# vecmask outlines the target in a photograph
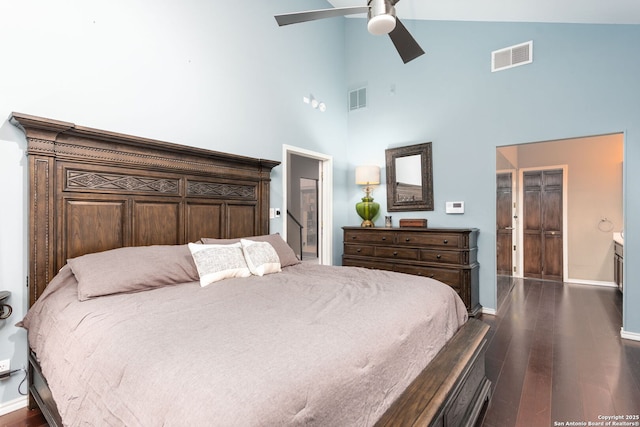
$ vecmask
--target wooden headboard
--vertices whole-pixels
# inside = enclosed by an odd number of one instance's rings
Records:
[[[280,162],[233,155],[84,127],[70,123],[12,112],[10,122],[23,130],[26,136],[29,161],[29,239],[30,243],[29,302],[30,307],[67,259],[90,253],[126,246],[138,246],[160,244],[182,244],[206,237],[230,238],[269,233],[269,187],[271,170]]]

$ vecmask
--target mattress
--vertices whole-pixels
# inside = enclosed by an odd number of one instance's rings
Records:
[[[248,426],[276,425],[371,426],[467,320],[467,310],[455,291],[443,283],[423,277],[351,267],[318,266],[303,263],[287,267],[272,275],[225,279],[202,288],[198,282],[187,282],[130,293],[120,293],[79,301],[77,280],[68,265],[62,269],[22,322],[28,333],[30,347],[36,354],[65,426],[180,426],[189,425]]]

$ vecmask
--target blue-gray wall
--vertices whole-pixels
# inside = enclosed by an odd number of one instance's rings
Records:
[[[479,243],[481,302],[485,307],[496,308],[495,179],[496,146],[620,132],[624,133],[625,286],[623,326],[626,332],[640,333],[640,294],[640,227],[635,219],[640,213],[640,60],[636,45],[640,40],[640,26],[410,21],[404,23],[426,51],[426,55],[406,65],[402,64],[388,38],[371,36],[366,32],[364,19],[347,20],[347,86],[351,88],[367,85],[369,107],[349,114],[348,127],[350,176],[356,164],[372,162],[384,166],[384,149],[394,146],[433,141],[433,156],[435,212],[394,214],[394,218],[418,216],[428,218],[430,226],[478,227],[481,231]],[[490,73],[490,51],[533,40],[533,63],[497,73]],[[447,201],[465,200],[466,214],[457,216],[446,215],[443,208]],[[384,215],[385,193],[382,186],[376,193]],[[358,219],[352,208],[348,220],[354,225]],[[354,204],[360,195],[354,187],[350,197]]]
[[[632,310],[640,304],[640,227],[630,220],[640,215],[640,100],[640,59],[634,53],[640,37],[640,26],[541,25],[434,22],[405,23],[427,51],[427,56],[403,66],[387,38],[368,36],[362,19],[333,19],[278,29],[272,16],[277,13],[329,7],[325,0],[295,0],[226,2],[223,11],[218,3],[189,0],[171,3],[148,0],[93,3],[80,0],[30,0],[0,3],[0,38],[4,43],[0,83],[0,174],[3,208],[0,212],[0,287],[12,291],[13,316],[0,325],[0,359],[11,358],[13,368],[26,365],[26,332],[13,326],[26,312],[28,295],[24,285],[27,272],[27,216],[25,142],[22,134],[4,120],[13,111],[74,122],[80,125],[245,155],[282,160],[282,143],[334,156],[334,262],[339,263],[341,251],[341,225],[357,223],[354,205],[360,194],[352,179],[355,165],[372,162],[384,165],[384,148],[426,141],[433,141],[436,210],[428,215],[431,226],[479,226],[482,304],[495,309],[494,171],[496,146],[613,132],[625,132],[625,216],[627,292],[625,296],[625,330],[640,333],[640,312]],[[489,51],[534,39],[534,64],[501,73],[489,74]],[[346,91],[365,83],[369,90],[369,108],[347,114]],[[0,383],[0,412],[19,401],[17,376]],[[468,213],[457,218],[443,214],[444,200],[466,200]],[[271,206],[282,208],[282,171],[274,169]],[[323,114],[302,103],[302,97],[310,94],[328,104]],[[282,231],[282,218],[271,222],[272,231]],[[385,207],[383,188],[373,194]]]
[[[28,296],[25,286],[27,271],[27,164],[24,152],[26,142],[22,133],[6,121],[12,111],[67,121],[90,127],[243,155],[282,160],[282,143],[335,156],[335,197],[346,201],[346,142],[344,25],[342,19],[321,21],[307,26],[278,27],[272,15],[300,9],[328,8],[324,0],[233,1],[225,3],[196,0],[164,2],[152,0],[96,2],[77,0],[29,0],[17,2],[0,1],[0,39],[3,43],[0,65],[0,177],[3,207],[0,211],[0,288],[12,291],[13,316],[0,324],[0,360],[10,358],[13,369],[27,365],[26,331],[14,326],[26,313]],[[17,390],[22,374],[0,382],[0,413],[23,403]],[[282,208],[282,167],[276,167],[272,175],[271,206]],[[303,103],[303,97],[312,94],[328,105],[323,114]],[[346,210],[337,202],[334,223],[346,223]],[[271,221],[271,231],[282,231],[282,217]]]

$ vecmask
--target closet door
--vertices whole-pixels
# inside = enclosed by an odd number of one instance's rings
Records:
[[[513,275],[513,225],[512,172],[506,172],[497,174],[496,186],[497,190],[496,197],[497,202],[496,211],[497,258],[497,275]]]
[[[562,221],[563,170],[550,170],[528,171],[523,174],[524,195],[523,206],[523,223],[524,277],[561,281],[563,277],[563,246]]]

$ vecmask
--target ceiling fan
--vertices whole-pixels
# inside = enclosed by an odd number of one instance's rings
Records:
[[[395,47],[405,64],[425,53],[408,31],[401,21],[396,17],[395,6],[400,0],[367,0],[367,6],[359,6],[316,10],[276,15],[275,18],[279,26],[287,25],[333,17],[344,16],[353,14],[368,13],[368,21],[367,28],[370,33],[376,35],[388,34]]]

